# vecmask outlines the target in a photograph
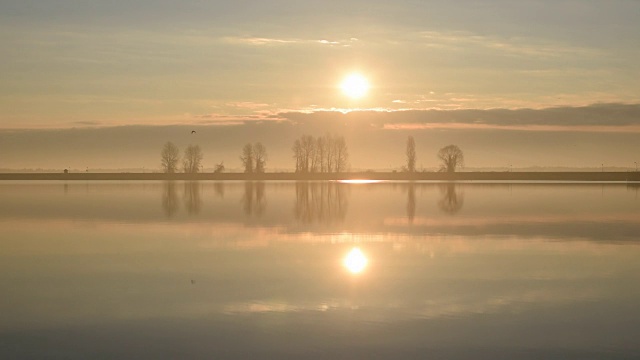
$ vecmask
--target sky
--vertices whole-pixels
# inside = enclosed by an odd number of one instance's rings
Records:
[[[548,166],[587,167],[634,167],[640,152],[640,1],[501,1],[382,1],[378,0],[312,1],[179,1],[157,0],[104,1],[90,0],[5,0],[0,3],[0,129],[0,168],[160,168],[159,151],[167,140],[183,147],[191,143],[203,146],[205,168],[224,161],[228,168],[240,167],[238,156],[244,143],[261,141],[269,152],[268,170],[292,168],[291,144],[301,134],[321,135],[330,132],[347,137],[352,169],[388,169],[403,166],[406,136],[416,137],[419,167],[437,168],[436,150],[453,142],[465,152],[466,165],[473,168]],[[358,99],[347,97],[339,84],[352,73],[360,73],[371,85],[366,95]]]

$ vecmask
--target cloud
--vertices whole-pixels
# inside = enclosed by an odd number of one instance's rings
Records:
[[[352,38],[344,40],[313,39],[293,38],[283,38],[261,37],[228,36],[221,39],[225,42],[233,44],[256,46],[281,45],[327,45],[332,46],[337,45],[348,46],[352,43],[358,41],[358,39]]]
[[[445,110],[441,109],[419,110],[408,109],[404,110],[376,109],[344,112],[337,109],[327,111],[295,112],[279,113],[280,117],[296,123],[329,123],[342,121],[354,124],[364,124],[385,129],[468,129],[472,130],[495,129],[525,131],[578,131],[597,132],[601,131],[618,132],[640,132],[640,104],[594,104],[589,106],[575,107],[553,107],[541,109],[463,109]]]
[[[463,31],[454,31],[450,32],[440,31],[423,31],[415,35],[424,45],[437,48],[468,51],[469,47],[482,48],[510,55],[543,58],[555,58],[563,56],[577,56],[596,55],[601,53],[593,49],[584,47],[572,46],[546,40],[523,37],[507,37],[479,35],[475,33]]]
[[[293,44],[301,42],[297,39],[279,39],[275,38],[255,37],[225,37],[224,40],[230,43],[236,44],[251,45],[257,46],[272,45]]]

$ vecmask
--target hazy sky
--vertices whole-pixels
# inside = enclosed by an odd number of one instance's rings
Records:
[[[224,159],[234,168],[241,144],[261,140],[269,149],[272,167],[292,167],[290,149],[293,140],[311,126],[315,135],[329,131],[349,134],[344,120],[357,119],[358,127],[368,125],[376,130],[370,142],[353,135],[350,145],[352,167],[387,167],[403,160],[403,140],[411,133],[424,151],[424,166],[435,166],[433,150],[453,142],[466,149],[468,166],[545,165],[584,166],[633,166],[640,158],[640,119],[636,105],[640,100],[640,1],[500,1],[393,1],[368,0],[332,1],[5,0],[0,3],[0,137],[0,167],[159,167],[158,148],[167,140],[185,143],[196,142],[219,153],[204,155],[211,165]],[[364,75],[372,85],[367,95],[357,100],[349,99],[338,89],[343,78],[354,71]],[[121,143],[128,136],[150,146],[131,145],[127,157],[117,156],[92,141],[73,138],[89,131],[106,143]],[[211,137],[183,138],[183,130],[200,125]],[[225,140],[231,148],[210,144],[224,134],[234,134]],[[84,143],[82,156],[72,157],[79,143]],[[371,152],[379,152],[380,162],[372,161]],[[379,148],[380,140],[391,148]],[[381,155],[397,151],[398,156]]]

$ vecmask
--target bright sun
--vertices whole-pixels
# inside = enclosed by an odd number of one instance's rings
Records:
[[[369,88],[369,84],[366,78],[359,74],[351,74],[344,79],[340,86],[344,94],[351,98],[356,99],[363,97],[367,92]]]

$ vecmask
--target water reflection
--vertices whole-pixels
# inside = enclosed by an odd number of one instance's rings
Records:
[[[242,198],[243,210],[246,215],[252,215],[261,216],[264,212],[266,208],[265,191],[265,184],[261,181],[257,182],[249,181],[244,182],[244,194]]]
[[[184,199],[185,207],[189,215],[190,214],[197,214],[201,211],[202,203],[200,193],[201,184],[197,181],[188,181],[184,183]]]
[[[165,215],[170,218],[174,216],[178,210],[179,207],[177,191],[175,182],[172,181],[168,181],[163,184],[163,190],[162,205]]]
[[[413,221],[415,217],[416,203],[415,188],[415,184],[412,182],[408,184],[407,199],[407,215],[408,223],[413,225]]]
[[[346,256],[343,261],[343,265],[345,266],[347,270],[353,274],[358,274],[362,272],[366,267],[368,263],[368,259],[360,249],[354,246]]]
[[[296,182],[296,201],[294,210],[296,219],[300,222],[305,223],[314,223],[329,224],[345,220],[347,209],[347,201],[345,193],[347,185],[335,182]]]
[[[454,215],[461,210],[464,202],[463,193],[457,189],[455,183],[448,183],[440,186],[440,190],[442,195],[441,199],[438,202],[438,207],[444,212],[451,215]]]
[[[220,181],[214,183],[214,191],[216,195],[216,197],[220,198],[224,198],[225,189],[224,186],[224,182],[220,182]]]
[[[513,185],[477,184],[409,183],[362,185],[327,183],[261,183],[227,182],[219,193],[214,182],[202,181],[198,184],[173,182],[69,184],[66,196],[60,184],[0,185],[0,289],[7,289],[0,300],[0,358],[49,358],[53,343],[61,359],[99,358],[107,353],[113,358],[130,358],[132,349],[139,358],[170,358],[178,352],[185,358],[393,358],[476,358],[533,359],[638,358],[640,329],[640,292],[635,285],[640,281],[640,201],[635,199],[635,187],[608,184],[602,197],[601,185]],[[193,202],[200,216],[191,216],[177,207]],[[264,216],[247,222],[245,208],[251,215],[264,211]],[[466,211],[461,211],[462,189],[467,197]],[[455,217],[441,208],[458,210]],[[177,219],[163,222],[165,214]],[[269,192],[269,209],[264,208]],[[338,227],[325,224],[339,221]]]

